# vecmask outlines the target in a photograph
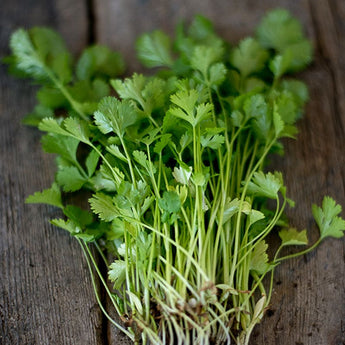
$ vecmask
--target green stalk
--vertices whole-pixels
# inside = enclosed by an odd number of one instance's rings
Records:
[[[131,157],[129,156],[127,148],[123,139],[122,136],[119,136],[120,141],[123,148],[130,172],[131,177],[133,185],[136,189],[136,180],[133,168]]]
[[[42,62],[42,68],[43,68],[45,72],[55,85],[61,92],[68,101],[72,107],[80,117],[82,119],[89,122],[89,117],[81,110],[80,105],[79,103],[75,101],[65,87],[54,75],[51,71],[50,69],[45,66],[44,62]],[[38,59],[40,59],[39,56]]]
[[[232,265],[230,277],[230,281],[234,283],[234,277],[236,269],[236,267],[238,259],[239,243],[240,237],[240,230],[241,216],[244,200],[249,183],[251,180],[255,172],[266,157],[274,142],[273,140],[265,149],[263,154],[258,161],[251,172],[243,188],[243,189],[240,201],[239,209],[237,217],[235,232],[235,237],[234,252],[232,261]]]
[[[81,240],[77,238],[77,240],[81,248],[87,263],[90,274],[95,295],[98,304],[100,308],[109,321],[116,327],[125,334],[133,341],[134,341],[134,335],[112,319],[103,306],[98,292],[98,288],[97,288],[95,279],[91,265],[90,259],[88,253],[89,252],[85,250],[84,246],[84,244],[86,248],[87,246],[85,243],[83,244]],[[112,294],[108,295],[111,300],[112,300]],[[117,305],[114,304],[115,309]],[[117,310],[118,314],[120,315],[119,311]],[[93,259],[92,262],[94,262]]]
[[[278,262],[289,259],[294,258],[299,256],[304,255],[312,251],[313,250],[321,243],[322,239],[321,236],[312,246],[300,252],[299,252],[285,256],[281,258],[276,259],[277,263]]]

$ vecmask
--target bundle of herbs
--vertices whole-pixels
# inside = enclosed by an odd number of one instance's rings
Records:
[[[187,29],[180,24],[174,41],[161,31],[145,34],[137,41],[138,57],[145,66],[157,68],[150,76],[135,74],[128,78],[118,79],[125,69],[121,55],[105,47],[96,45],[86,49],[75,64],[63,41],[58,34],[47,28],[20,29],[13,33],[10,43],[13,54],[7,60],[13,73],[32,78],[41,86],[37,95],[39,103],[25,121],[47,133],[42,138],[43,150],[56,154],[57,170],[52,187],[27,198],[28,203],[45,203],[60,208],[66,217],[50,221],[55,225],[68,231],[79,242],[90,270],[97,300],[106,316],[136,344],[248,344],[252,330],[261,320],[270,302],[275,267],[285,260],[311,251],[326,237],[343,237],[345,221],[338,216],[342,209],[331,197],[325,197],[321,207],[313,205],[312,212],[321,233],[318,242],[291,255],[281,256],[282,249],[287,246],[307,246],[307,230],[298,231],[290,227],[283,213],[285,208],[295,203],[288,197],[281,172],[265,172],[268,154],[283,153],[282,137],[294,138],[297,132],[295,123],[301,116],[309,94],[304,83],[291,77],[293,73],[304,69],[312,60],[312,46],[303,33],[300,23],[285,10],[279,9],[266,14],[253,37],[244,38],[237,46],[231,46],[219,37],[208,20],[198,15]],[[112,319],[101,302],[96,280],[99,279],[116,311],[126,323],[120,325]],[[279,231],[281,245],[269,258],[267,236],[273,231]],[[80,198],[87,196],[90,207],[85,209],[68,204],[70,194],[82,191]],[[103,277],[91,246],[97,250],[108,270],[108,277]]]

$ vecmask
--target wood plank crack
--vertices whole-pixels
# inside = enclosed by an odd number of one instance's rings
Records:
[[[315,31],[316,57],[318,66],[329,76],[330,80],[331,90],[324,90],[329,96],[331,107],[333,126],[335,137],[336,147],[333,153],[337,156],[336,159],[340,160],[339,164],[344,166],[344,156],[341,151],[344,145],[345,131],[345,116],[344,112],[345,108],[345,102],[343,99],[345,95],[345,90],[341,89],[345,78],[342,79],[342,72],[338,62],[339,51],[338,40],[339,35],[336,27],[334,24],[336,19],[334,16],[335,11],[333,2],[328,0],[327,5],[328,9],[327,12],[331,19],[326,21],[333,25],[331,25],[332,37],[335,42],[328,42],[324,27],[320,23],[315,3],[313,0],[308,0],[312,22],[312,24]],[[341,168],[340,175],[345,182],[343,170]]]
[[[96,24],[95,5],[95,1],[93,0],[86,0],[87,18],[87,41],[88,45],[91,45],[96,43],[96,29],[97,25]]]

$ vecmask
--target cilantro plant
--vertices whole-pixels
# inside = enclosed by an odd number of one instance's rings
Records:
[[[56,154],[57,170],[52,187],[29,197],[28,203],[45,203],[60,208],[65,216],[50,222],[69,232],[79,242],[90,270],[97,300],[104,314],[136,344],[248,344],[253,329],[261,320],[270,302],[275,267],[284,260],[308,253],[328,237],[342,238],[345,227],[345,221],[338,216],[342,209],[331,197],[325,197],[321,207],[314,205],[311,211],[320,230],[320,239],[305,249],[286,256],[281,255],[283,247],[308,245],[307,231],[290,228],[284,216],[285,207],[295,204],[288,196],[281,172],[267,172],[267,155],[283,152],[282,137],[294,138],[297,132],[295,123],[302,115],[308,92],[304,83],[292,77],[292,73],[304,69],[312,60],[312,46],[303,33],[300,23],[283,9],[268,12],[259,25],[254,37],[245,38],[236,46],[231,46],[219,37],[208,20],[200,16],[196,17],[189,27],[179,26],[174,41],[161,31],[145,34],[137,40],[138,57],[146,67],[154,67],[156,72],[148,76],[137,74],[119,79],[125,65],[119,54],[101,46],[87,48],[75,65],[60,37],[47,28],[20,29],[13,34],[10,43],[13,54],[8,60],[11,70],[18,75],[32,78],[42,86],[37,95],[39,104],[24,121],[47,133],[42,138],[43,150]],[[96,279],[100,280],[116,311],[124,322],[120,324],[114,321],[102,305]],[[81,198],[88,194],[89,209],[68,204],[68,194],[82,191]],[[282,243],[273,255],[268,256],[267,236],[273,231],[278,232]],[[103,277],[91,246],[96,248],[108,270],[108,277]]]

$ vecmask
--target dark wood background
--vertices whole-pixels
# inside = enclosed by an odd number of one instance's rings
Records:
[[[1,1],[0,22],[0,44],[1,58],[9,53],[8,42],[10,33],[18,27],[31,27],[37,25],[48,25],[60,31],[71,49],[76,55],[88,44],[95,42],[107,44],[123,53],[131,72],[139,66],[134,57],[133,41],[141,32],[162,28],[171,34],[178,19],[188,20],[196,13],[204,14],[214,21],[217,31],[225,38],[233,42],[251,33],[266,10],[279,6],[287,8],[302,21],[308,35],[314,42],[316,55],[315,62],[301,77],[309,84],[311,98],[305,117],[299,124],[300,134],[297,141],[287,141],[285,158],[274,159],[274,165],[284,172],[291,197],[297,201],[297,207],[289,212],[293,224],[301,229],[307,226],[311,240],[317,239],[317,232],[311,216],[310,207],[312,202],[320,203],[324,194],[329,194],[345,205],[344,181],[345,75],[345,0],[224,0],[220,1],[212,0],[72,0],[12,0]],[[25,197],[33,192],[50,186],[55,169],[52,157],[41,152],[38,131],[20,124],[20,120],[35,104],[35,88],[26,81],[18,81],[7,75],[5,67],[1,65],[0,74],[0,315],[0,344],[60,344],[87,345],[130,344],[109,326],[97,307],[86,265],[77,243],[64,232],[52,227],[47,221],[57,213],[52,207],[24,205]],[[264,322],[256,328],[251,345],[345,345],[345,273],[344,240],[330,240],[307,256],[282,264],[277,270],[271,308]]]

